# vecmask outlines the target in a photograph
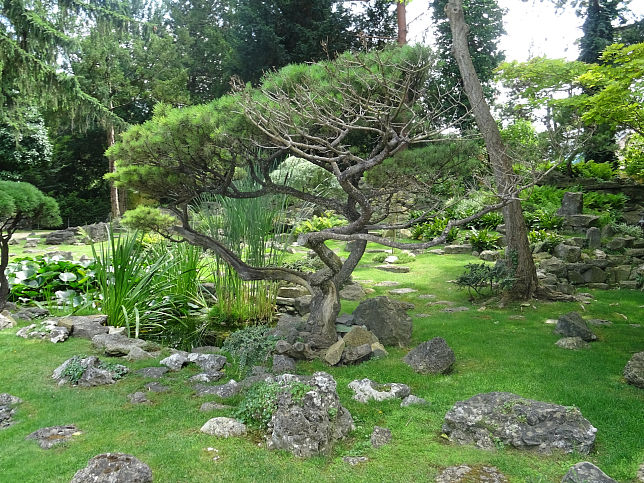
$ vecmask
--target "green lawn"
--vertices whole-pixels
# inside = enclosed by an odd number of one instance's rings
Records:
[[[512,305],[501,308],[468,302],[467,292],[446,281],[454,279],[473,257],[419,255],[409,274],[393,274],[375,270],[369,253],[353,278],[372,281],[395,280],[419,292],[398,298],[415,303],[413,345],[438,335],[446,339],[457,355],[453,373],[439,376],[418,375],[400,361],[406,350],[390,349],[389,357],[355,366],[330,368],[319,362],[298,363],[298,373],[326,370],[336,378],[341,400],[355,418],[357,430],[329,456],[302,460],[283,452],[270,452],[261,446],[261,435],[223,440],[199,433],[199,428],[211,417],[231,414],[225,411],[199,412],[200,405],[213,397],[196,398],[187,379],[198,371],[192,367],[165,377],[171,393],[149,394],[152,405],[130,405],[126,395],[142,389],[149,380],[130,374],[113,386],[96,388],[58,387],[51,378],[52,369],[74,354],[93,354],[88,341],[73,339],[58,345],[15,337],[16,328],[0,332],[0,390],[24,399],[17,412],[17,424],[0,432],[0,480],[11,482],[66,482],[96,454],[109,451],[130,453],[150,465],[157,482],[256,481],[430,481],[445,466],[465,463],[494,465],[513,481],[559,481],[571,465],[589,459],[618,481],[633,481],[640,463],[644,462],[644,391],[625,384],[620,372],[633,353],[644,350],[644,327],[633,327],[628,324],[644,322],[644,295],[638,291],[592,291],[596,299],[583,310],[578,303],[535,303],[528,306]],[[491,452],[452,445],[441,436],[442,417],[455,402],[489,390],[514,392],[524,397],[577,407],[598,430],[595,453],[588,455],[542,455],[506,449]],[[568,351],[555,347],[556,336],[544,321],[571,310],[613,321],[613,326],[594,328],[600,340],[584,351]],[[365,376],[380,382],[402,382],[410,385],[414,394],[432,402],[428,407],[400,408],[398,400],[364,405],[353,401],[347,383]],[[84,433],[62,447],[44,451],[24,436],[41,427],[74,423]],[[392,443],[375,451],[367,444],[374,425],[389,427],[394,435]],[[444,305],[426,305],[442,299],[471,308],[467,312],[443,313]],[[341,460],[344,455],[367,455],[369,462],[352,468]],[[157,364],[158,360],[125,364],[134,369]],[[388,287],[374,287],[374,296],[387,294]],[[350,312],[358,302],[345,302],[342,311]],[[418,298],[419,294],[434,294],[436,299]],[[217,448],[218,460],[208,448]]]

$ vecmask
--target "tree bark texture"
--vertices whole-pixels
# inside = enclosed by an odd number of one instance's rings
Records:
[[[530,298],[535,294],[538,282],[534,263],[527,235],[527,231],[517,191],[518,181],[513,171],[512,162],[508,154],[495,120],[484,97],[482,88],[469,53],[467,36],[469,29],[465,21],[461,0],[449,0],[445,10],[450,23],[453,41],[452,51],[459,68],[463,82],[464,90],[469,100],[474,117],[485,142],[494,176],[498,194],[503,200],[510,200],[502,210],[506,227],[507,250],[506,255],[508,262],[515,270],[515,281],[510,292],[511,297],[523,299]]]
[[[406,4],[405,0],[397,0],[397,41],[398,45],[407,45],[407,33],[406,10]]]

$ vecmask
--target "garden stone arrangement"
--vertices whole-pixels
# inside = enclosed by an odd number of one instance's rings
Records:
[[[114,364],[102,362],[98,357],[94,356],[85,357],[79,356],[74,356],[66,361],[54,370],[52,378],[57,381],[60,386],[69,383],[76,386],[89,387],[113,384],[130,371],[126,366],[119,364]]]
[[[517,449],[536,450],[543,453],[549,453],[556,449],[569,453],[576,451],[586,455],[593,449],[597,430],[575,407],[567,407],[523,398],[515,394],[498,392],[475,395],[466,401],[458,401],[446,414],[442,430],[452,442],[460,444],[472,444],[481,449],[492,450],[501,445],[507,445]]]
[[[25,439],[31,439],[37,441],[41,449],[50,449],[58,445],[71,440],[73,436],[77,436],[83,433],[73,425],[69,425],[65,426],[58,426],[43,428],[36,431],[28,435]]]

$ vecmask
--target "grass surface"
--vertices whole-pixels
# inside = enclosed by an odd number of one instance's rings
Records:
[[[408,349],[389,349],[389,357],[350,367],[328,367],[320,362],[298,363],[298,373],[327,371],[336,378],[341,400],[353,415],[357,429],[328,456],[302,460],[285,453],[266,450],[258,433],[245,438],[220,439],[200,433],[199,429],[210,417],[230,415],[232,411],[200,412],[200,405],[214,397],[196,398],[188,380],[198,368],[188,368],[160,380],[173,389],[165,394],[148,393],[151,405],[130,405],[126,397],[151,381],[131,373],[113,386],[94,388],[59,387],[50,377],[54,368],[75,354],[94,354],[87,340],[71,339],[61,345],[15,337],[16,328],[0,332],[0,391],[18,396],[24,401],[18,408],[15,425],[0,432],[0,480],[11,482],[66,482],[95,455],[107,451],[130,453],[150,465],[157,482],[262,481],[430,481],[444,467],[461,463],[494,465],[513,481],[559,481],[571,465],[588,459],[618,481],[633,481],[640,463],[644,462],[644,391],[624,383],[621,372],[633,353],[644,350],[644,327],[633,327],[628,324],[644,322],[644,295],[636,291],[593,291],[596,300],[583,308],[573,303],[541,303],[509,305],[502,309],[469,302],[466,293],[447,281],[457,277],[472,257],[423,255],[408,265],[413,269],[409,274],[394,274],[375,270],[369,253],[353,276],[374,290],[372,296],[388,294],[390,288],[411,287],[419,292],[395,298],[415,303],[412,346],[436,336],[444,337],[457,355],[453,373],[439,376],[418,375],[400,361]],[[453,445],[440,436],[443,416],[455,402],[488,391],[509,391],[524,397],[577,407],[598,430],[595,452],[590,455],[543,455],[504,448],[491,452]],[[555,347],[556,336],[545,320],[573,310],[614,322],[612,326],[594,328],[600,340],[585,350],[569,351]],[[353,400],[347,383],[364,376],[379,382],[403,382],[411,386],[412,393],[431,402],[427,407],[400,408],[400,401],[361,404]],[[74,424],[84,433],[70,442],[51,450],[41,450],[34,441],[26,441],[24,436],[44,426]],[[369,437],[375,425],[391,428],[393,443],[376,450],[369,446]],[[344,455],[368,455],[368,463],[352,467],[341,460]],[[469,307],[467,312],[445,313],[438,300]],[[385,280],[400,281],[399,287],[375,287],[375,283]],[[154,360],[126,364],[133,370],[158,363]],[[351,312],[358,302],[343,302],[343,312]]]

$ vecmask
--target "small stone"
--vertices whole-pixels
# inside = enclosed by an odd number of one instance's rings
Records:
[[[69,441],[74,436],[82,434],[74,425],[69,425],[65,426],[58,426],[43,428],[36,431],[28,435],[25,439],[29,440],[30,439],[36,440],[42,449],[50,449],[59,444]]]
[[[418,292],[418,290],[410,288],[398,288],[400,289],[395,289],[389,290],[389,293],[393,295],[404,295],[412,293]]]
[[[148,367],[135,371],[135,373],[144,377],[156,379],[160,378],[170,370],[166,367]]]
[[[581,316],[581,315],[576,312],[572,312],[560,316],[556,324],[555,333],[568,337],[580,337],[584,340],[589,342],[597,339],[596,335],[587,327],[586,323]]]
[[[345,456],[344,458],[343,456],[343,461],[351,466],[355,466],[359,464],[368,462],[369,460],[367,457],[363,456],[358,457],[350,456]]]
[[[341,359],[345,346],[345,342],[342,338],[335,343],[327,349],[324,357],[324,361],[328,364],[333,366],[339,363]]]
[[[614,325],[610,321],[602,319],[590,319],[586,321],[589,325],[596,326],[610,326]]]
[[[418,397],[414,395],[410,394],[410,395],[404,398],[401,403],[401,407],[406,407],[414,405],[425,405],[430,404],[425,399]]]
[[[589,462],[580,462],[571,467],[564,477],[562,478],[561,483],[577,483],[581,482],[598,483],[617,483],[616,480],[612,479],[596,466]]]
[[[410,366],[414,371],[424,374],[445,374],[450,371],[455,360],[454,352],[443,338],[437,337],[422,343],[412,350],[403,358],[403,362]]]
[[[286,355],[280,354],[274,354],[273,357],[272,372],[276,374],[291,373],[295,372],[296,368],[296,360]]]
[[[188,356],[182,353],[175,353],[166,358],[161,360],[159,363],[167,367],[173,371],[178,371],[185,365],[189,362],[187,357]]]
[[[195,387],[198,396],[209,395],[215,395],[221,398],[229,398],[234,396],[240,392],[241,388],[240,384],[235,381],[231,379],[228,383],[222,385],[212,386],[205,386],[198,383]]]
[[[221,410],[225,410],[233,408],[231,407],[233,406],[225,405],[220,403],[214,402],[204,402],[200,407],[200,411],[206,412],[208,411]]]
[[[70,483],[152,483],[153,479],[150,467],[131,455],[119,453],[104,453],[96,456],[90,460],[87,467],[78,471],[74,476]]]
[[[579,337],[566,337],[558,340],[555,344],[559,347],[565,349],[574,350],[586,348],[590,345]]]
[[[394,281],[382,281],[377,283],[373,286],[378,287],[389,287],[396,286],[400,285],[400,282]]]
[[[371,400],[380,401],[397,398],[402,399],[406,397],[411,393],[408,385],[397,383],[393,383],[379,384],[367,378],[360,380],[355,380],[349,383],[349,387],[354,393],[353,399],[361,403],[365,403]]]
[[[137,361],[149,359],[153,357],[150,353],[144,350],[137,346],[133,346],[125,358],[129,361]]]
[[[510,480],[495,467],[485,466],[476,466],[460,465],[446,468],[435,478],[435,483],[461,483],[474,482],[497,483],[506,483]]]
[[[392,438],[392,434],[390,429],[382,427],[375,426],[370,439],[371,445],[375,448],[379,448],[389,443]]]
[[[223,378],[225,374],[222,372],[217,371],[213,372],[202,373],[192,376],[189,380],[192,382],[208,383],[215,382]]]
[[[146,384],[144,387],[149,391],[156,393],[160,393],[167,392],[171,390],[170,388],[161,384],[157,382],[153,382]]]
[[[375,267],[376,269],[393,273],[408,273],[412,270],[408,267],[400,265],[379,265]]]
[[[457,307],[447,307],[440,312],[450,313],[453,313],[462,312],[470,310],[470,308],[468,307],[461,306]]]
[[[245,435],[247,431],[245,424],[233,418],[225,417],[216,417],[218,418],[213,418],[208,421],[201,427],[200,431],[207,434],[225,438]]]
[[[145,393],[140,391],[128,395],[128,399],[131,404],[142,404],[150,402],[147,398]]]
[[[623,372],[624,378],[626,379],[627,383],[633,385],[642,389],[644,389],[644,351],[634,354],[626,365]]]
[[[15,327],[16,323],[15,319],[7,312],[3,312],[0,316],[0,330],[11,328]]]

